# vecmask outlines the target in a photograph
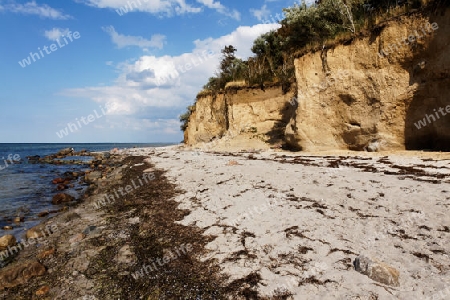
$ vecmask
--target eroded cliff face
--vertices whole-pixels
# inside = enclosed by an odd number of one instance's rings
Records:
[[[402,17],[388,23],[368,37],[357,39],[346,45],[340,45],[325,52],[321,51],[307,54],[295,60],[297,87],[296,93],[283,95],[281,88],[269,88],[264,91],[249,88],[223,94],[200,98],[197,102],[196,111],[192,114],[184,141],[191,145],[208,141],[244,127],[256,128],[257,132],[267,137],[266,142],[273,143],[282,139],[291,149],[311,151],[341,149],[377,151],[381,150],[424,149],[450,151],[450,115],[446,109],[450,107],[450,34],[450,17],[446,16],[443,12],[439,15]],[[288,101],[295,95],[298,101]]]
[[[192,145],[203,142],[208,142],[216,137],[222,137],[228,129],[227,112],[227,106],[224,94],[219,94],[217,95],[210,95],[198,98],[195,105],[195,111],[190,115],[188,126],[184,133],[184,140],[185,144]]]
[[[359,150],[394,149],[419,149],[450,150],[450,113],[447,117],[439,113],[439,120],[434,112],[441,108],[445,110],[450,103],[450,59],[449,18],[444,16],[430,18],[417,16],[413,18],[401,18],[397,21],[388,23],[379,34],[355,41],[349,45],[340,45],[326,53],[319,52],[306,54],[295,61],[298,90],[298,106],[295,116],[286,128],[286,140],[293,147],[304,150],[343,149]],[[380,52],[384,49],[388,49],[391,44],[392,48],[387,56]],[[411,36],[412,41],[407,45],[401,42]],[[426,126],[414,125],[425,118]]]
[[[198,98],[196,103],[195,110],[191,115],[188,127],[185,133],[185,144],[192,145],[208,142],[216,138],[220,138],[226,134],[230,138],[234,138],[241,133],[252,133],[252,136],[257,136],[269,143],[278,143],[283,141],[285,128],[292,117],[294,112],[294,107],[288,103],[293,96],[294,92],[283,94],[281,87],[274,86],[262,90],[258,88],[247,88],[235,90],[230,89],[223,93],[214,96],[210,95]]]

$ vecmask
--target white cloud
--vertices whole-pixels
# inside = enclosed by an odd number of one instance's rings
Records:
[[[159,119],[161,118],[151,120],[149,119],[143,119],[137,120],[130,117],[117,118],[113,118],[109,117],[104,124],[97,124],[96,128],[106,129],[104,128],[117,129],[123,129],[139,131],[152,132],[156,133],[175,134],[179,134],[180,130],[180,124],[178,119]]]
[[[178,15],[189,13],[198,13],[202,11],[204,7],[208,8],[217,10],[220,13],[240,21],[240,13],[236,10],[230,10],[218,1],[208,0],[196,0],[199,4],[204,5],[199,7],[186,3],[186,0],[77,0],[88,5],[100,8],[105,8],[114,9],[121,15],[131,12],[147,12],[153,14],[163,14],[167,16]]]
[[[241,16],[239,12],[236,10],[231,10],[227,8],[220,3],[220,1],[208,0],[198,0],[196,1],[200,3],[211,9],[215,9],[216,10],[220,13],[237,20],[240,20]]]
[[[154,14],[164,14],[168,16],[171,16],[175,14],[179,15],[187,13],[197,13],[201,11],[201,7],[194,7],[186,3],[185,0],[79,0],[79,1],[91,6],[102,8],[116,9],[119,13],[121,11],[126,13],[131,11],[135,11],[146,12]]]
[[[62,36],[66,36],[70,31],[68,28],[62,29],[64,28],[54,28],[50,30],[46,30],[44,33],[44,36],[48,39],[52,41],[56,41],[62,37]]]
[[[110,35],[113,43],[119,48],[123,48],[129,46],[136,46],[142,48],[155,48],[162,49],[164,45],[166,38],[164,35],[157,34],[152,36],[150,40],[144,38],[140,36],[128,36],[117,33],[113,26],[109,26],[101,28]]]
[[[279,24],[260,24],[251,27],[247,26],[238,28],[230,34],[214,39],[198,40],[194,41],[195,48],[191,52],[181,54],[177,56],[163,56],[145,55],[133,62],[126,62],[119,64],[118,70],[120,74],[113,85],[107,86],[85,87],[65,90],[60,93],[65,96],[89,98],[100,104],[108,104],[107,115],[127,116],[126,118],[136,119],[136,122],[144,122],[144,119],[153,118],[146,115],[150,114],[158,118],[175,119],[177,114],[193,101],[201,88],[214,73],[217,69],[221,55],[220,51],[227,45],[234,45],[238,50],[236,55],[245,59],[252,54],[250,49],[254,41],[259,35],[279,27]],[[178,132],[178,120],[176,128]]]
[[[70,19],[73,17],[64,14],[60,11],[51,7],[46,4],[38,5],[35,0],[22,4],[13,2],[3,6],[3,10],[9,11],[15,13],[23,14],[28,15],[35,15],[39,16],[43,18],[47,18],[57,20],[63,20]]]
[[[212,49],[218,53],[222,50],[224,46],[229,45],[233,45],[237,49],[236,56],[245,59],[252,55],[251,48],[255,39],[260,35],[271,30],[279,28],[281,26],[278,24],[259,24],[251,27],[245,26],[238,27],[235,31],[228,35],[223,36],[217,39],[210,38],[203,40],[198,40],[194,41],[196,48],[205,49]]]
[[[267,19],[270,14],[270,10],[268,9],[266,4],[264,4],[259,10],[257,9],[250,9],[250,11],[253,15],[254,16],[260,21],[264,20],[262,19]]]

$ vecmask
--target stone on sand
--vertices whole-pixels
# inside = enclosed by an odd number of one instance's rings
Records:
[[[355,270],[367,276],[373,280],[387,285],[398,287],[399,285],[399,275],[400,275],[399,271],[392,267],[386,264],[375,259],[373,260],[362,255],[354,259],[354,264]]]
[[[46,271],[45,267],[37,261],[26,261],[21,263],[10,266],[0,271],[0,290],[17,286],[25,283],[32,277],[44,275]]]
[[[16,244],[16,240],[14,236],[12,235],[5,235],[0,238],[0,250],[4,250],[7,249],[8,246],[14,246]]]

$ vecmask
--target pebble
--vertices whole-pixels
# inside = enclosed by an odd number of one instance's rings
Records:
[[[78,243],[84,239],[85,237],[86,236],[82,233],[78,233],[80,234],[77,234],[70,238],[69,241],[71,245]]]
[[[22,217],[15,217],[14,219],[14,223],[20,223],[24,221],[24,218]]]
[[[84,235],[88,235],[94,232],[97,228],[96,226],[91,225],[87,227],[83,232]]]
[[[14,236],[12,235],[5,235],[0,238],[0,250],[4,250],[5,249],[9,246],[14,246],[16,244],[16,240]]]
[[[38,296],[42,296],[48,293],[50,289],[50,287],[48,286],[43,286],[38,290],[36,291],[36,295]]]

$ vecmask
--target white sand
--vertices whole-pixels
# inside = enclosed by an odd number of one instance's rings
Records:
[[[269,150],[258,154],[252,154],[257,160],[248,159],[248,152],[230,156],[184,150],[178,146],[153,149],[131,149],[128,153],[148,155],[156,167],[168,170],[167,174],[185,193],[176,198],[181,208],[192,210],[180,223],[189,226],[196,226],[206,229],[206,233],[217,237],[206,246],[210,253],[204,259],[215,258],[231,280],[243,278],[252,273],[258,273],[262,278],[257,288],[261,296],[273,296],[275,290],[289,290],[295,299],[450,299],[450,213],[450,154],[429,154],[442,159],[438,161],[422,161],[427,153],[388,153],[389,157],[379,161],[383,154],[352,153],[353,157],[340,162],[339,169],[326,166],[338,156],[312,156],[288,154],[286,158],[276,156],[286,154]],[[360,254],[379,259],[400,271],[400,287],[395,288],[378,283],[355,271],[352,265],[354,258]],[[429,172],[418,179],[433,180],[439,183],[420,181],[411,174],[389,175],[384,171],[398,172],[392,165],[411,166]],[[354,164],[376,167],[375,173],[359,168]],[[236,161],[238,165],[229,165],[230,161]],[[437,179],[437,173],[445,176]],[[297,164],[285,163],[295,160]]]

